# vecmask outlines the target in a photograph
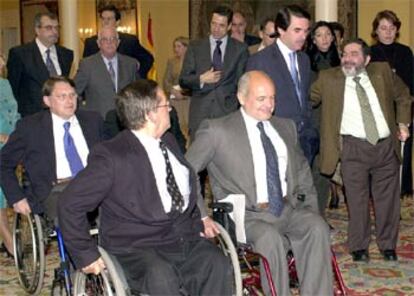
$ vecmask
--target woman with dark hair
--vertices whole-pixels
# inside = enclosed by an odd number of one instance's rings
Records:
[[[412,64],[413,54],[411,50],[408,46],[398,43],[399,31],[401,27],[401,22],[395,13],[389,10],[385,10],[378,13],[372,23],[372,31],[371,36],[377,41],[371,48],[371,62],[388,62],[393,70],[404,82],[410,90],[411,95],[414,95],[413,77],[414,73]],[[412,180],[411,152],[412,148],[412,136],[405,142],[404,149],[403,166],[401,182],[401,195],[411,195],[413,191]],[[412,125],[409,129],[412,135]]]
[[[340,65],[340,58],[337,50],[335,34],[331,24],[325,21],[319,21],[314,24],[308,37],[306,52],[310,59],[312,74],[312,81],[315,81],[318,75],[319,71],[335,67]],[[318,194],[318,202],[321,215],[324,216],[324,212],[329,198],[329,179],[326,177],[321,175],[317,163],[312,170],[316,189]],[[331,183],[331,201],[329,207],[332,208],[337,208],[339,199],[337,191],[339,190],[334,183]],[[320,122],[320,106],[315,106],[312,115],[314,124],[319,130]],[[319,155],[317,155],[315,161],[318,162]]]
[[[340,59],[337,51],[335,34],[332,28],[330,23],[323,21],[317,21],[313,26],[309,35],[308,45],[306,51],[310,59],[311,63],[311,68],[314,73],[318,73],[319,71],[340,65]]]

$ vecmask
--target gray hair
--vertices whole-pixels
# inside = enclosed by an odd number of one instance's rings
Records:
[[[156,108],[159,102],[156,94],[158,87],[158,83],[152,80],[139,79],[126,86],[117,96],[115,101],[117,113],[122,124],[129,129],[138,130],[142,128],[146,123],[146,117],[148,113]]]
[[[34,18],[34,27],[37,28],[41,27],[42,25],[41,20],[43,16],[47,17],[52,20],[58,20],[58,18],[56,14],[51,12],[43,12],[41,13],[37,13]]]

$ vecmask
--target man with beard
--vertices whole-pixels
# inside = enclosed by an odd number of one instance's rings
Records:
[[[369,261],[370,223],[369,199],[372,195],[376,224],[376,239],[379,249],[385,260],[397,261],[396,247],[400,216],[399,162],[400,158],[400,141],[405,141],[409,136],[408,126],[411,118],[411,102],[408,89],[396,74],[391,69],[387,63],[370,63],[370,51],[366,43],[361,38],[345,42],[341,62],[341,66],[320,72],[319,77],[312,87],[311,99],[314,104],[322,103],[321,118],[321,139],[320,162],[321,173],[333,175],[340,160],[342,177],[346,190],[349,213],[348,236],[348,246],[354,261]]]

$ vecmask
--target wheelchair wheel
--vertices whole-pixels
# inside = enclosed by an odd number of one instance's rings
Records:
[[[43,232],[39,215],[24,215],[16,213],[14,222],[13,233],[14,252],[15,264],[17,271],[20,284],[26,293],[35,295],[39,294],[42,288],[45,269],[45,258]]]
[[[219,243],[219,246],[227,257],[229,257],[233,267],[234,281],[234,294],[237,296],[243,296],[242,289],[242,280],[239,259],[238,254],[234,246],[229,234],[227,232],[219,223],[215,223],[218,228],[220,232],[217,238]]]
[[[98,275],[86,274],[80,271],[76,271],[74,279],[73,296],[129,296],[130,294],[127,282],[126,281],[125,276],[119,264],[114,260],[111,257],[105,250],[100,247],[98,247],[106,267],[106,269]]]

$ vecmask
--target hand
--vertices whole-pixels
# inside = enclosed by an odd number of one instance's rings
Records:
[[[398,137],[401,142],[405,142],[410,136],[409,128],[405,125],[400,124],[399,127]]]
[[[16,213],[21,213],[19,214],[27,215],[31,213],[31,209],[26,198],[23,199],[13,204],[13,208]]]
[[[219,234],[220,232],[215,223],[210,217],[205,217],[207,218],[202,219],[204,226],[204,233],[200,233],[200,236],[208,238],[212,238]]]
[[[207,71],[200,75],[200,82],[201,84],[208,83],[215,83],[219,81],[221,77],[221,71],[214,71],[214,70],[213,66],[211,69]]]
[[[171,90],[171,95],[175,96],[174,97],[174,99],[179,99],[177,100],[183,99],[183,95],[182,95],[181,91],[177,90],[173,88]]]
[[[4,144],[8,141],[9,135],[5,134],[0,134],[0,143],[3,144]]]
[[[83,268],[82,267],[82,272],[86,273],[87,274],[93,274],[97,275],[101,273],[101,271],[105,269],[106,267],[102,258],[100,256],[98,259],[89,265]]]

